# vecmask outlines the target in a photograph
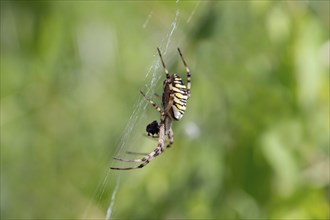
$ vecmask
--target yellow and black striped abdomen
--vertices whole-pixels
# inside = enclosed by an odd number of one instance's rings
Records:
[[[181,77],[176,74],[173,74],[172,77],[172,85],[173,95],[174,95],[172,107],[174,119],[179,120],[183,117],[183,115],[186,109],[186,105],[187,101],[188,98],[186,85],[184,84]]]

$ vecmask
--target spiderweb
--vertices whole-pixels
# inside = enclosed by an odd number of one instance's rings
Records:
[[[93,218],[91,209],[92,203],[96,200],[99,202],[105,196],[109,197],[107,203],[108,205],[105,218],[107,220],[111,219],[115,205],[116,197],[118,191],[120,187],[122,172],[114,171],[108,168],[114,164],[113,160],[110,165],[105,168],[104,174],[102,179],[99,183],[93,197],[88,206],[83,216],[84,219],[89,218]],[[137,102],[119,141],[117,145],[114,155],[121,157],[120,155],[125,155],[125,152],[131,147],[129,144],[131,139],[135,137],[134,132],[141,136],[141,130],[137,131],[137,124],[143,120],[145,125],[150,122],[145,120],[145,112],[146,108],[149,104],[141,95]],[[178,29],[179,24],[179,20],[188,23],[191,21],[197,10],[201,2],[196,2],[194,7],[188,16],[181,16],[180,9],[180,2],[177,0],[175,3],[177,8],[173,14],[173,19],[163,37],[158,45],[164,58],[170,48],[172,49],[172,38],[176,38],[173,44],[173,49],[179,46],[183,48],[182,41],[184,40],[184,36],[177,37],[175,34]],[[154,57],[145,74],[145,85],[142,89],[147,96],[150,97],[154,94],[156,86],[161,78],[164,77],[162,70],[160,72],[160,64],[158,54],[155,49]],[[145,21],[141,26],[142,29],[148,28],[147,27],[154,14],[152,10],[148,15]],[[112,187],[109,189],[109,184]]]

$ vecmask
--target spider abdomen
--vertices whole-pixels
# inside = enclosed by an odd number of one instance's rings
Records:
[[[173,116],[175,120],[180,120],[183,116],[186,109],[186,105],[187,101],[188,98],[186,85],[184,84],[181,77],[176,74],[173,74],[172,76],[172,80],[173,100],[172,108],[173,112]]]

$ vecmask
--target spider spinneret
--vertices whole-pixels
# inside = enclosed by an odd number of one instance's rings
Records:
[[[153,101],[147,97],[145,95],[141,90],[140,92],[143,96],[160,114],[160,120],[159,124],[156,120],[147,125],[146,130],[149,136],[158,135],[158,143],[156,148],[149,154],[142,153],[126,152],[132,154],[145,155],[143,158],[130,160],[118,158],[114,157],[113,159],[125,162],[137,162],[141,163],[140,165],[131,167],[122,168],[114,167],[110,167],[110,169],[117,170],[128,170],[142,168],[148,164],[152,160],[163,152],[173,144],[174,140],[174,134],[172,128],[172,121],[175,120],[176,121],[181,120],[185,112],[187,100],[189,99],[191,91],[191,74],[189,69],[179,48],[178,49],[179,54],[184,65],[186,69],[187,81],[187,85],[184,84],[182,79],[179,75],[175,74],[170,74],[167,69],[164,62],[159,48],[157,48],[158,53],[163,67],[165,72],[166,78],[164,82],[164,85],[162,97],[162,103],[161,108]],[[166,136],[168,139],[168,143],[165,147],[165,140]]]

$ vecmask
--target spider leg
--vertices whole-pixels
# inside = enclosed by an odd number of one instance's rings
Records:
[[[166,67],[164,62],[159,48],[157,48],[158,53],[160,57],[161,62],[164,69],[166,75],[166,79],[169,84],[170,82],[170,75]]]
[[[159,94],[155,93],[154,92],[154,96],[155,96],[160,99],[162,98]]]
[[[128,170],[142,168],[145,166],[152,160],[159,155],[165,150],[164,147],[164,138],[165,128],[163,123],[160,128],[160,132],[159,134],[160,136],[157,147],[149,154],[141,159],[129,160],[122,159],[118,158],[113,158],[116,160],[118,160],[126,162],[142,162],[140,165],[132,167],[120,168],[114,167],[110,167],[110,169],[117,170]]]
[[[143,162],[143,159],[132,159],[132,160],[117,158],[118,157],[113,157],[114,161],[115,160],[126,162]]]
[[[186,63],[181,52],[179,48],[177,48],[183,63],[186,69],[187,77],[187,90],[188,98],[190,97],[191,89],[190,90],[191,86],[191,74],[189,68]]]
[[[127,154],[137,155],[141,155],[145,156],[149,154],[148,153],[144,153],[136,152],[126,151]]]
[[[158,105],[153,101],[147,97],[146,96],[141,90],[140,92],[143,96],[153,107],[154,108],[162,115],[164,115],[164,114]]]
[[[170,91],[171,91],[170,95],[170,99],[168,104],[164,112],[166,112],[171,108],[173,101],[174,95],[172,93],[174,92],[172,92],[173,90],[171,81],[171,77],[166,67],[164,62],[159,48],[157,48],[160,58],[161,62],[165,72],[166,76],[166,81],[169,86]]]
[[[171,146],[174,142],[174,134],[172,128],[170,128],[169,131],[168,136],[169,142],[166,147],[166,149],[171,147]]]
[[[141,159],[131,160],[126,160],[118,158],[114,158],[114,159],[126,162],[143,162],[140,165],[133,167],[120,168],[114,167],[110,167],[110,169],[117,170],[128,170],[142,168],[145,166],[152,160],[159,155],[164,151],[163,147],[164,143],[159,143],[156,149],[146,156]]]

